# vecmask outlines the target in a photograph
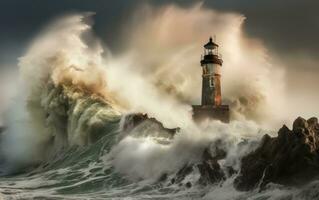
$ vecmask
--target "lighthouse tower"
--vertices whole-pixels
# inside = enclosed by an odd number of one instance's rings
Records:
[[[222,62],[223,62],[218,52],[218,45],[210,38],[208,43],[204,45],[204,55],[201,60],[202,72],[202,102],[201,100],[202,105],[209,105],[220,106],[222,102],[221,97],[221,85],[220,81],[221,77],[221,70]]]
[[[218,46],[210,36],[208,43],[204,44],[204,55],[202,55],[200,63],[202,68],[202,88],[201,105],[193,105],[193,116],[196,121],[208,118],[215,119],[225,122],[229,122],[229,116],[230,118],[229,109],[229,105],[222,105],[221,84],[221,69],[223,62],[221,56],[218,52]]]

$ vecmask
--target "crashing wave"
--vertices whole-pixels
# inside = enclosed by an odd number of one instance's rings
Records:
[[[110,103],[100,96],[91,93],[71,85],[64,84],[55,86],[51,83],[46,86],[41,103],[41,104],[46,114],[46,121],[51,136],[50,141],[53,141],[54,146],[75,145],[86,145],[94,143],[102,137],[106,133],[116,127],[121,115],[119,111],[115,110]]]
[[[226,15],[203,9],[197,6],[190,11],[175,6],[165,10],[165,17],[160,12],[150,17],[164,26],[175,33],[177,29],[174,24],[166,23],[189,16],[189,21],[178,35],[164,34],[155,35],[160,39],[154,41],[152,33],[160,33],[157,23],[154,27],[153,20],[144,22],[132,36],[133,44],[127,48],[140,52],[143,59],[133,53],[123,56],[118,63],[111,59],[104,63],[103,50],[98,42],[91,38],[90,27],[85,21],[86,15],[73,15],[56,22],[37,38],[20,63],[26,98],[22,105],[27,104],[22,113],[27,113],[22,124],[13,122],[3,134],[1,138],[1,147],[9,167],[22,165],[20,168],[9,172],[25,172],[18,176],[0,180],[0,192],[16,195],[22,194],[28,198],[63,198],[67,195],[74,199],[116,198],[121,199],[128,196],[141,199],[148,195],[164,199],[171,198],[241,199],[254,198],[269,199],[276,188],[285,194],[277,196],[279,200],[283,196],[288,199],[294,195],[304,196],[307,190],[299,191],[267,182],[267,187],[262,184],[264,190],[259,193],[258,188],[246,193],[237,191],[234,186],[234,182],[240,173],[247,154],[253,157],[260,151],[259,140],[265,132],[255,123],[244,119],[260,121],[270,114],[267,105],[275,105],[279,98],[279,90],[272,87],[279,77],[269,76],[268,62],[264,58],[264,49],[255,44],[253,48],[240,33],[243,17],[238,15]],[[216,23],[225,47],[229,52],[225,54],[231,66],[225,68],[230,76],[225,85],[225,94],[229,96],[235,110],[242,121],[233,121],[229,124],[213,121],[207,121],[199,125],[193,123],[188,103],[194,100],[194,91],[199,91],[194,82],[194,64],[198,61],[197,52],[192,41],[194,36],[203,37],[202,33],[183,34],[195,29],[188,25],[202,26],[206,36],[212,29],[206,29],[208,23]],[[153,44],[160,40],[159,51],[165,44],[163,52],[170,55],[154,54]],[[264,170],[263,164],[252,186],[261,182]],[[261,144],[268,146],[278,140],[266,137]],[[237,78],[243,70],[248,73],[245,80]],[[41,163],[37,168],[23,168],[28,164]],[[144,115],[127,113],[148,113],[150,118]],[[312,183],[311,187],[317,188],[317,183]],[[189,48],[185,48],[184,43],[189,43]],[[119,107],[126,107],[124,113]],[[308,195],[314,196],[318,193],[314,192]],[[163,76],[167,82],[162,84]],[[256,83],[255,76],[261,80]],[[183,63],[178,67],[175,63]],[[144,34],[138,34],[141,29]],[[40,193],[34,194],[34,189]],[[254,53],[248,49],[254,49]]]

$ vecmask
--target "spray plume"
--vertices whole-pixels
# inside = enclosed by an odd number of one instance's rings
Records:
[[[15,153],[14,157],[28,159],[32,157],[41,157],[36,149],[43,148],[54,136],[56,143],[65,143],[73,145],[87,144],[86,140],[92,131],[89,127],[99,126],[109,120],[108,114],[117,115],[132,112],[141,112],[146,113],[162,122],[167,127],[179,127],[183,130],[180,136],[175,139],[170,147],[163,147],[144,138],[125,137],[112,151],[115,166],[121,171],[121,166],[127,165],[129,152],[133,152],[145,160],[136,159],[137,163],[132,172],[146,178],[153,174],[157,175],[168,169],[164,167],[160,170],[151,162],[172,162],[172,170],[188,160],[195,160],[194,155],[203,148],[199,144],[232,134],[236,138],[246,133],[259,132],[254,122],[234,122],[228,126],[215,123],[198,126],[193,123],[190,103],[199,103],[200,77],[199,56],[202,52],[201,46],[210,35],[217,34],[225,63],[223,67],[223,91],[226,102],[230,102],[234,111],[234,119],[260,121],[269,119],[271,112],[270,106],[279,105],[275,96],[280,99],[281,74],[268,63],[266,51],[260,42],[248,38],[241,32],[244,16],[231,13],[221,13],[203,8],[200,4],[189,8],[180,8],[176,6],[168,6],[157,9],[147,6],[137,12],[126,33],[122,53],[103,57],[103,48],[91,32],[91,27],[88,22],[89,16],[81,14],[65,16],[53,23],[33,41],[25,56],[21,58],[19,64],[24,85],[27,107],[23,108],[27,115],[22,118],[25,123],[12,125],[22,128],[17,130],[8,131],[3,142],[9,156]],[[13,143],[17,137],[22,137],[23,150],[15,148]],[[179,160],[173,162],[174,158],[178,157],[186,147],[190,147]],[[29,148],[31,153],[28,157],[24,153]],[[147,170],[143,169],[142,165],[151,165]],[[275,83],[279,87],[273,88],[269,85]],[[239,127],[244,127],[242,132]],[[209,135],[214,134],[213,139]],[[28,128],[24,128],[27,123]]]

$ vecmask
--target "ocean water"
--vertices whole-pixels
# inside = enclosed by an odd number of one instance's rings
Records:
[[[93,143],[81,146],[68,147],[51,156],[46,160],[37,164],[11,174],[2,175],[0,178],[0,198],[5,199],[104,199],[190,199],[243,200],[247,199],[254,200],[269,200],[318,199],[319,192],[319,180],[305,186],[298,188],[289,187],[273,184],[268,185],[266,190],[260,191],[258,188],[252,191],[246,192],[240,192],[235,190],[233,186],[233,181],[236,175],[229,177],[225,181],[211,185],[202,185],[198,183],[199,177],[199,172],[195,169],[191,174],[187,175],[183,181],[177,184],[172,184],[170,180],[177,173],[173,170],[166,180],[161,181],[157,181],[140,178],[136,179],[132,179],[129,174],[119,172],[114,165],[114,153],[112,153],[113,148],[118,145],[121,132],[121,116],[113,115],[108,117],[108,126],[104,130],[104,134],[100,139]],[[148,131],[157,131],[151,125],[143,124],[142,129],[149,128]],[[168,146],[172,144],[168,141],[175,139],[167,138],[166,142],[159,145]],[[163,139],[163,134],[157,134],[157,142]],[[123,166],[129,170],[135,164]],[[185,186],[187,182],[193,183],[191,188]],[[138,137],[149,137],[144,134],[138,134]],[[128,134],[122,138],[131,136]],[[137,130],[141,131],[141,127]]]
[[[78,200],[119,199],[137,200],[146,199],[197,199],[220,200],[314,200],[319,199],[319,180],[304,186],[290,187],[270,183],[264,190],[257,189],[246,192],[237,191],[232,185],[237,174],[230,175],[222,182],[205,185],[199,183],[200,174],[196,166],[201,160],[203,150],[208,147],[213,149],[217,145],[227,152],[227,157],[219,162],[223,170],[228,165],[239,171],[241,157],[253,150],[262,135],[270,132],[261,130],[256,124],[250,121],[233,121],[228,124],[212,121],[199,126],[193,123],[189,110],[190,106],[182,104],[174,95],[169,96],[157,87],[143,73],[136,74],[135,66],[128,68],[127,63],[136,63],[136,60],[126,60],[116,63],[114,58],[105,63],[102,55],[103,49],[99,43],[95,46],[83,39],[83,34],[90,33],[90,25],[85,23],[84,16],[80,14],[63,18],[38,36],[19,63],[23,88],[21,100],[10,112],[12,119],[8,122],[6,131],[0,135],[0,199],[74,199]],[[253,96],[248,108],[238,106],[239,111],[251,113],[256,117],[266,115],[267,106],[259,105],[259,99],[265,94],[256,96],[264,87],[254,87],[252,79],[244,83],[238,82],[238,75],[234,74],[236,82],[230,81],[234,91],[240,91],[234,97]],[[130,124],[131,119],[127,117],[132,110],[136,112],[145,112],[153,116],[165,124],[181,127],[180,131],[173,137],[154,122],[146,121],[130,130],[123,130],[123,124]],[[238,73],[242,72],[244,66],[252,66],[244,72],[254,71],[248,77],[254,78],[264,69],[255,71],[257,67],[269,66],[263,62],[252,61],[251,53],[242,55],[245,49],[240,46],[233,48],[233,40],[228,40],[232,42],[230,58],[237,57],[244,60],[234,62],[232,67],[237,67]],[[167,21],[190,16],[195,19],[193,23],[205,29],[209,27],[209,33],[216,31],[216,26],[206,26],[207,22],[211,23],[214,13],[204,11],[204,16],[198,8],[194,11],[182,10],[182,17],[173,16]],[[185,164],[193,167],[193,171],[182,180],[175,183],[171,181]],[[270,82],[269,99],[278,101],[279,97],[274,91],[272,77],[266,72],[266,85]],[[243,19],[236,15],[232,21],[227,21],[232,30],[235,21],[239,29]],[[149,52],[153,55],[160,55],[157,59],[163,62],[166,58],[143,46],[143,52]],[[235,28],[234,39],[241,41],[242,34]],[[197,55],[195,60],[189,60],[191,70],[198,61]],[[176,72],[179,76],[186,66],[181,65]],[[185,59],[197,54],[190,52],[192,56],[178,56],[186,63]],[[117,104],[125,104],[127,108],[120,111]],[[162,74],[156,82],[160,82],[169,74]],[[170,12],[180,13],[179,9],[170,8]],[[171,73],[172,65],[169,63],[167,72]],[[193,78],[194,71],[190,70],[188,75]],[[147,39],[155,36],[146,37],[144,33],[139,36]],[[175,54],[170,60],[175,65]],[[194,96],[192,87],[187,92]],[[146,64],[145,69],[154,72]],[[168,45],[167,50],[176,49]],[[177,28],[172,25],[174,34]],[[207,17],[207,21],[198,15]],[[229,29],[223,29],[228,35]],[[191,33],[190,40],[195,40]],[[145,55],[141,53],[144,62]],[[173,84],[176,85],[174,76]],[[231,71],[235,68],[227,68]]]

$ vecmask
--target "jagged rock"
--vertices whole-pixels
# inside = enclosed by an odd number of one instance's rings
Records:
[[[185,165],[176,173],[175,177],[170,180],[170,183],[173,184],[181,184],[181,183],[185,178],[188,175],[193,172],[193,166],[191,165]]]
[[[168,176],[167,173],[165,173],[159,178],[158,182],[162,182],[167,180]]]
[[[307,120],[304,119],[300,117],[298,117],[293,123],[293,131],[295,131],[301,129],[306,129],[308,128],[308,124]]]
[[[200,163],[198,164],[187,164],[182,167],[171,180],[171,184],[181,184],[182,181],[185,180],[185,177],[192,173],[197,168],[200,174],[199,183],[204,185],[217,183],[225,179],[225,175],[218,162],[219,161],[217,160],[224,159],[226,155],[226,152],[219,148],[216,144],[220,142],[221,141],[216,141],[216,143],[210,145],[215,148],[213,148],[213,154],[210,150],[212,150],[211,148],[205,148],[202,154],[202,158]],[[189,188],[193,185],[189,182],[188,182],[184,185]]]
[[[176,177],[174,182],[179,183],[188,175],[193,172],[193,166],[190,165],[186,165],[178,171],[176,175]]]
[[[127,132],[131,131],[134,127],[136,127],[142,123],[148,120],[158,125],[164,130],[172,136],[174,136],[178,131],[179,133],[180,128],[172,128],[172,129],[164,127],[162,123],[157,120],[158,119],[148,117],[148,115],[147,114],[139,113],[132,113],[134,114],[130,114],[125,117],[123,127],[123,131]]]
[[[225,154],[224,153],[222,150],[219,150],[221,154],[218,154],[214,157],[211,155],[208,149],[205,149],[202,156],[202,163],[197,165],[198,168],[201,175],[199,182],[202,184],[215,183],[219,182],[225,179],[225,175],[218,162],[218,160],[223,158]]]
[[[129,131],[135,127],[137,126],[144,121],[148,119],[148,118],[147,114],[137,113],[136,114],[132,114],[125,116],[123,127],[123,131]]]
[[[293,124],[293,129],[289,130],[285,125],[278,131],[278,137],[272,138],[268,135],[263,136],[259,147],[254,151],[241,159],[241,170],[239,175],[234,182],[234,186],[239,190],[249,190],[259,186],[262,188],[269,182],[277,183],[287,185],[294,185],[306,183],[319,175],[319,158],[318,154],[319,150],[319,126],[317,118],[311,118],[308,120],[298,117]]]
[[[184,185],[188,188],[191,188],[192,186],[193,185],[189,182],[188,182]]]

